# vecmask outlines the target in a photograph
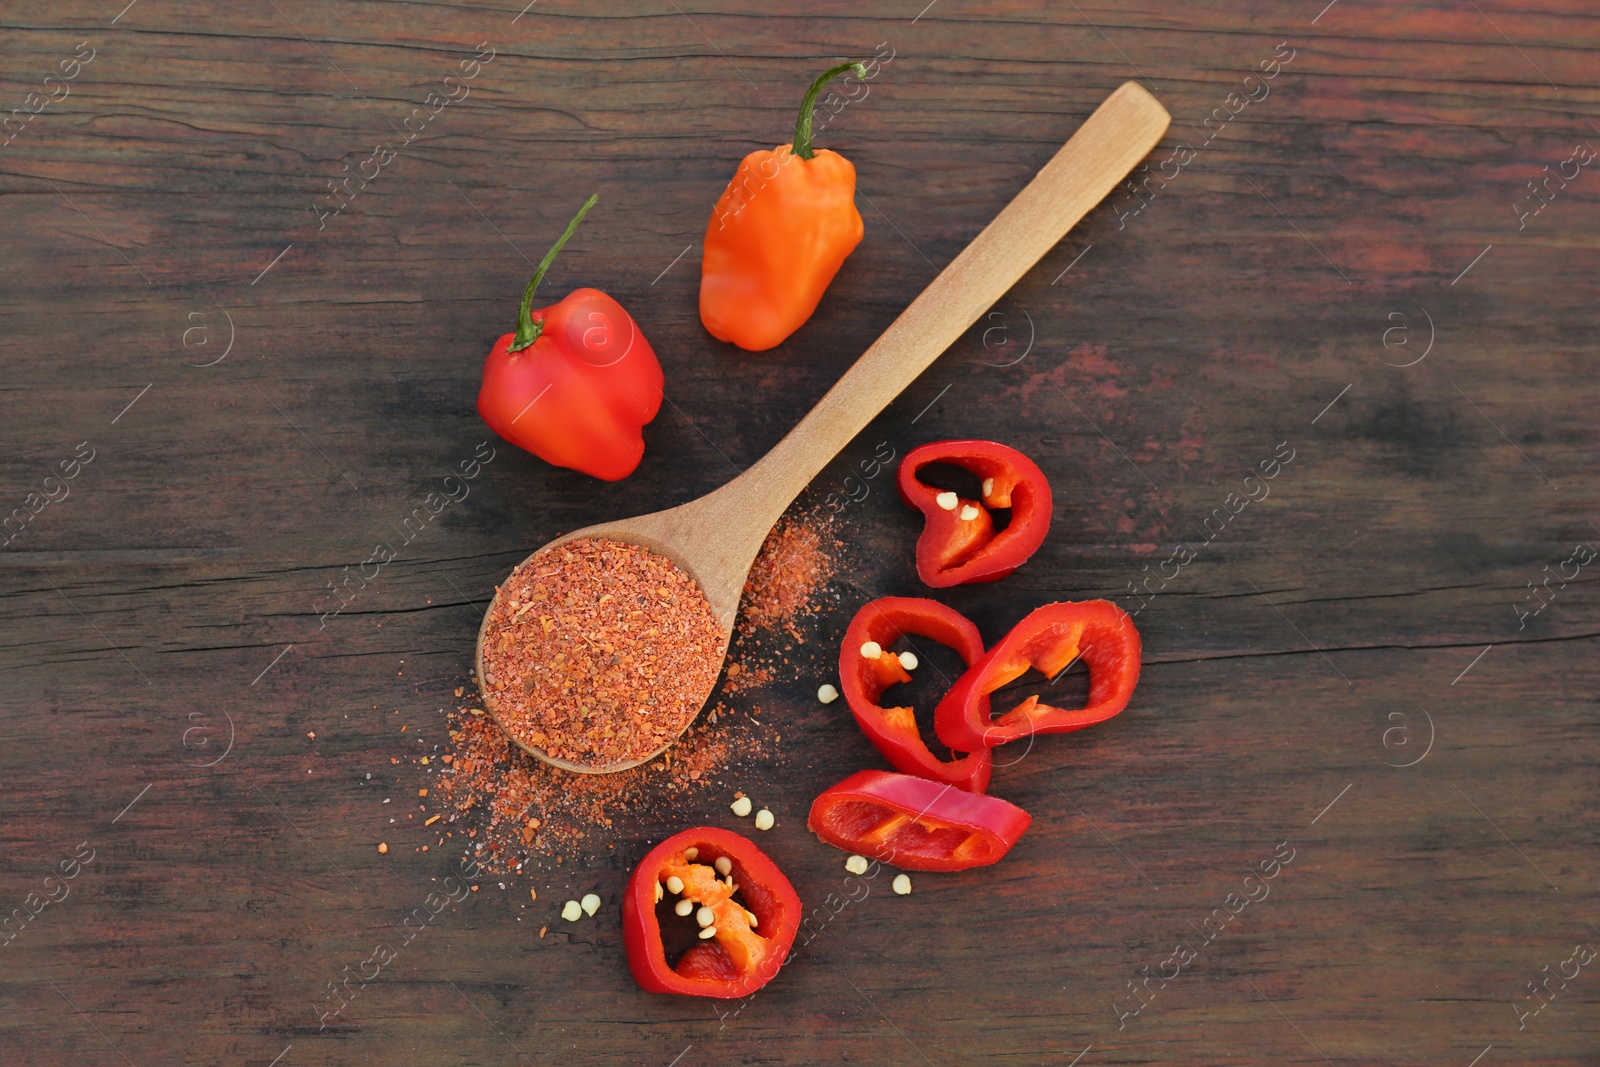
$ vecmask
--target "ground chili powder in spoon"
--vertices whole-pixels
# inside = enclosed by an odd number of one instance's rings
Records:
[[[486,622],[482,653],[484,690],[499,721],[513,738],[567,762],[599,768],[641,759],[673,742],[697,714],[720,672],[724,651],[723,633],[703,591],[693,579],[669,559],[642,547],[617,540],[598,538],[570,541],[539,552],[517,567],[501,588]]]
[[[796,646],[812,643],[811,615],[839,607],[828,583],[843,547],[829,515],[813,513],[786,518],[769,538],[753,568],[743,596],[731,662],[722,692],[730,701],[713,700],[711,710],[661,757],[627,771],[602,775],[570,773],[541,762],[516,748],[460,687],[460,710],[450,713],[448,743],[433,745],[430,757],[413,756],[422,783],[434,787],[413,820],[429,839],[420,849],[455,839],[488,871],[501,876],[561,870],[561,860],[584,868],[609,851],[617,827],[631,827],[660,813],[696,808],[689,792],[697,787],[730,793],[752,774],[769,775],[780,760],[781,725],[750,698],[775,680],[815,674],[815,665],[790,662]],[[825,671],[832,671],[837,649],[824,642]],[[422,827],[432,813],[443,813],[444,823]]]

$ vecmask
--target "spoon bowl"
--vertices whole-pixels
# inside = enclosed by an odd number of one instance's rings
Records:
[[[743,586],[762,544],[786,508],[824,466],[1121,182],[1165,134],[1171,118],[1161,104],[1138,84],[1129,81],[1113,92],[1015,198],[922,292],[787,436],[758,462],[712,493],[670,509],[583,528],[553,540],[528,558],[579,538],[608,538],[646,548],[679,566],[704,592],[723,634],[717,662],[725,658]],[[517,737],[501,719],[484,676],[483,648],[504,585],[498,588],[480,627],[475,657],[476,675],[486,711],[519,746],[537,758],[567,771],[611,774],[657,758],[671,743],[641,758],[598,766],[565,761]],[[716,681],[712,681],[698,702],[702,707]]]
[[[514,571],[556,547],[576,540],[601,538],[634,544],[664,557],[683,570],[705,594],[716,617],[722,637],[717,659],[725,659],[744,582],[776,515],[752,545],[726,541],[732,530],[719,524],[716,516],[705,506],[717,492],[668,510],[582,528],[554,539],[530,555]],[[476,676],[485,711],[518,746],[531,755],[558,768],[577,773],[612,773],[632,768],[661,756],[672,742],[642,757],[599,765],[575,763],[552,755],[540,747],[518,737],[502,719],[490,688],[485,681],[483,651],[502,590],[498,587],[480,625],[475,654]],[[736,555],[730,560],[704,552],[683,552],[680,546],[686,544],[702,547],[719,537]],[[702,706],[712,691],[708,688],[697,703]],[[742,571],[738,563],[738,553],[743,555]],[[696,715],[685,723],[686,730]]]

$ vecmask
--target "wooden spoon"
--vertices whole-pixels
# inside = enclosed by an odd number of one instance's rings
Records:
[[[700,498],[667,510],[587,527],[559,537],[538,551],[578,538],[609,538],[640,545],[673,561],[701,586],[722,626],[724,658],[742,591],[751,567],[770,530],[796,496],[892,400],[972,325],[1150,152],[1169,127],[1170,115],[1154,97],[1130,81],[1116,90],[998,216],[941,272],[789,434],[763,458],[727,484]],[[572,772],[607,773],[627,769],[659,756],[667,746],[640,759],[600,766],[580,765],[551,756],[538,747],[517,741],[530,755]],[[493,697],[484,683],[484,637],[500,593],[498,589],[477,636],[476,671],[486,711],[499,722]]]

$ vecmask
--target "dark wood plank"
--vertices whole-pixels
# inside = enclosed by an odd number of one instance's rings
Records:
[[[1514,1005],[1597,927],[1595,594],[1587,571],[1521,629],[1514,606],[1579,542],[1597,543],[1594,343],[1600,179],[1589,166],[1521,229],[1515,202],[1579,143],[1600,147],[1600,22],[1579,0],[1436,3],[933,4],[608,5],[276,3],[15,3],[0,16],[7,110],[86,41],[95,58],[0,154],[1,485],[10,510],[83,441],[95,458],[0,556],[4,729],[0,891],[13,909],[85,840],[95,859],[3,951],[0,1061],[10,1063],[1191,1063],[1593,1063],[1600,1023],[1590,968],[1520,1031]],[[798,506],[816,506],[876,444],[996,436],[1034,455],[1057,487],[1057,527],[1037,558],[1006,582],[949,593],[990,638],[1048,599],[1108,596],[1139,612],[1147,660],[1135,704],[1106,727],[1037,745],[994,783],[1037,821],[1004,864],[852,903],[744,1010],[641,994],[626,973],[614,904],[645,842],[696,820],[727,826],[731,790],[757,792],[781,818],[764,840],[811,903],[840,888],[840,859],[803,829],[816,792],[876,757],[844,717],[812,700],[848,614],[868,595],[919,592],[909,556],[917,520],[883,484],[844,517],[851,548],[839,600],[771,689],[746,695],[783,739],[771,760],[615,829],[572,866],[484,886],[416,941],[323,1032],[312,1004],[450,872],[448,852],[374,851],[424,774],[391,760],[440,741],[484,599],[510,564],[558,531],[700,495],[764,453],[1120,81],[1146,76],[1177,121],[1150,168],[1169,175],[1100,209],[834,463]],[[313,608],[329,579],[362,560],[487,433],[472,406],[481,360],[541,252],[591,190],[603,198],[547,281],[548,292],[593,283],[632,309],[663,361],[669,395],[636,476],[607,486],[501,447],[483,476],[326,628]],[[747,357],[709,340],[694,313],[699,243],[710,206],[741,154],[782,140],[804,82],[829,58],[871,55],[884,42],[896,57],[822,137],[857,163],[867,235],[808,326],[778,352]],[[319,229],[315,201],[397,127],[483,41],[495,58],[343,212]],[[1197,927],[1281,841],[1295,851],[1270,893],[1203,946]],[[1199,527],[1283,441],[1295,459],[1209,543]],[[1198,956],[1135,1017],[1130,988],[1186,939]],[[598,922],[571,932],[552,919],[570,890],[606,897]],[[1267,94],[1222,122],[1249,72],[1293,49]],[[233,723],[233,749],[199,768],[185,730]],[[1129,590],[1187,542],[1196,555],[1147,603]]]

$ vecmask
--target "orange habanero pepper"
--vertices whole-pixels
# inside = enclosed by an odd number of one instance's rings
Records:
[[[848,70],[863,78],[866,70],[859,62],[835,66],[816,79],[802,102],[793,144],[747,154],[714,208],[705,237],[699,305],[702,322],[712,335],[749,351],[762,351],[780,344],[812,315],[832,278],[863,237],[863,222],[854,202],[857,175],[851,162],[833,152],[812,150],[812,114],[819,91],[832,78]]]

